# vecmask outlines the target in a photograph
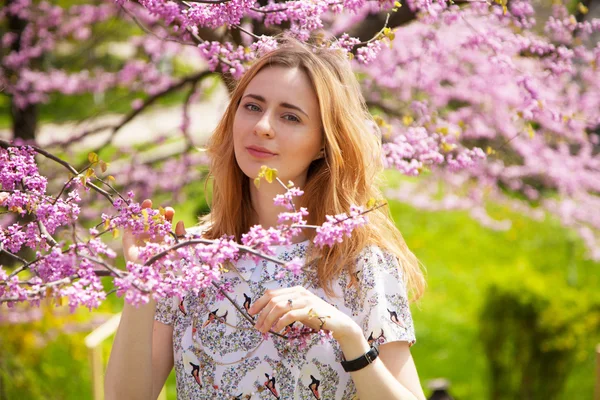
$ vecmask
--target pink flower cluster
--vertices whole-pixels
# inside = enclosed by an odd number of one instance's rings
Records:
[[[29,214],[33,217],[31,222],[17,222],[0,231],[0,248],[4,248],[14,253],[19,252],[24,245],[36,250],[38,246],[46,249],[54,240],[49,236],[54,234],[58,228],[68,225],[76,221],[80,211],[78,204],[81,200],[76,190],[68,191],[66,198],[52,198],[46,194],[47,179],[39,174],[34,157],[35,151],[28,146],[0,149],[0,206],[5,207],[11,212],[17,215],[24,216]],[[65,186],[75,185],[74,180]]]
[[[286,329],[286,336],[287,336],[289,345],[301,351],[307,348],[311,342],[315,341],[319,341],[323,343],[327,340],[332,338],[332,333],[329,331],[322,330],[318,332],[304,325],[300,324],[295,324],[290,327]]]
[[[238,259],[241,250],[257,257],[268,257],[274,255],[269,246],[277,244],[287,244],[304,228],[309,228],[304,219],[308,213],[305,208],[295,211],[294,198],[303,195],[302,191],[290,184],[286,188],[286,192],[273,200],[275,204],[288,210],[279,215],[280,226],[267,229],[255,225],[243,238],[243,248],[227,236],[217,240],[207,240],[190,233],[181,242],[170,235],[171,225],[164,217],[162,209],[142,209],[141,205],[133,201],[134,195],[131,191],[124,198],[117,192],[112,212],[102,214],[100,224],[89,230],[89,239],[82,240],[77,229],[73,228],[77,223],[80,183],[84,177],[87,191],[95,177],[76,176],[64,184],[59,196],[54,198],[45,193],[47,180],[40,176],[34,156],[37,150],[31,147],[7,145],[0,150],[0,181],[3,189],[0,198],[0,205],[16,216],[31,215],[35,221],[22,225],[18,222],[0,230],[0,246],[22,264],[20,269],[10,275],[0,266],[0,302],[14,306],[15,302],[29,302],[36,306],[43,297],[66,298],[71,311],[80,306],[95,308],[107,297],[98,274],[113,276],[117,295],[124,296],[127,302],[136,305],[147,303],[151,296],[156,299],[168,296],[181,296],[188,291],[198,292],[207,286],[217,284],[225,293],[229,288],[218,284],[228,262]],[[138,262],[128,262],[124,272],[114,266],[115,253],[100,239],[104,233],[128,230],[135,236],[150,240],[138,249]],[[330,227],[326,226],[320,232],[321,237],[329,230],[329,236],[339,235],[338,226],[344,226],[343,231],[348,235],[354,218],[361,222],[364,218],[359,210],[353,210],[357,215],[341,219]],[[282,265],[282,273],[300,274],[304,265],[301,259],[295,259]],[[72,228],[73,244],[53,238],[60,228]],[[17,255],[24,244],[36,251],[34,260],[27,261]],[[26,281],[20,280],[18,273],[28,269],[34,276]]]
[[[348,214],[344,213],[333,216],[326,216],[327,221],[321,226],[316,229],[316,234],[313,240],[314,244],[319,247],[332,246],[343,241],[344,236],[349,237],[351,236],[353,230],[366,224],[367,220],[362,207],[358,206],[353,206]]]
[[[163,238],[169,235],[171,231],[171,223],[165,219],[159,210],[153,209],[142,209],[141,204],[133,201],[135,194],[131,191],[127,193],[128,199],[119,198],[115,199],[113,205],[118,214],[112,217],[102,213],[101,219],[106,229],[113,229],[117,228],[128,229],[135,235],[140,235],[147,234],[151,239]]]
[[[487,216],[484,204],[489,201],[505,204],[535,217],[541,209],[559,217],[565,225],[576,229],[588,247],[591,257],[598,259],[600,244],[600,221],[595,217],[598,200],[598,128],[600,121],[600,73],[598,66],[600,47],[586,41],[600,22],[597,18],[578,23],[563,6],[556,6],[546,25],[547,37],[519,30],[534,23],[532,10],[528,2],[510,2],[506,15],[500,9],[492,13],[476,5],[461,10],[459,18],[444,18],[451,10],[443,11],[435,27],[424,21],[396,29],[393,48],[382,49],[374,63],[360,69],[366,74],[367,100],[376,108],[399,111],[382,117],[385,163],[408,175],[416,175],[427,168],[435,172],[421,177],[414,190],[406,185],[395,196],[416,206],[431,209],[466,208],[479,222],[497,229],[505,229],[510,225]],[[516,192],[526,200],[520,207],[511,197]],[[572,212],[565,204],[578,204],[577,213]],[[559,199],[545,200],[545,193],[551,193]],[[445,197],[439,200],[441,186]]]
[[[302,227],[307,224],[305,218],[308,214],[307,209],[303,207],[297,212],[294,204],[294,197],[302,196],[304,192],[290,183],[284,194],[277,195],[274,199],[274,205],[285,208],[291,212],[282,212],[278,214],[278,221],[279,225],[275,228],[266,229],[258,225],[252,227],[248,233],[242,235],[242,243],[247,246],[259,250],[265,254],[273,255],[274,251],[269,247],[275,245],[292,244],[292,238],[300,234]]]

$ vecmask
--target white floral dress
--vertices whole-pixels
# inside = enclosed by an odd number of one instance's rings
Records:
[[[352,399],[356,392],[351,376],[341,367],[342,353],[337,342],[333,339],[313,335],[303,350],[291,347],[287,340],[271,335],[265,340],[228,300],[217,295],[217,290],[209,287],[198,296],[189,293],[184,299],[168,298],[158,302],[155,318],[159,322],[173,326],[174,363],[176,374],[178,399],[282,399],[309,400]],[[275,264],[263,260],[257,263],[249,259],[242,259],[236,263],[237,272],[233,268],[225,273],[222,280],[230,286],[229,297],[245,310],[268,289],[301,285],[352,317],[362,329],[369,342],[378,345],[392,341],[407,341],[412,346],[416,340],[404,282],[395,256],[375,246],[368,246],[357,259],[355,274],[359,281],[358,288],[349,285],[350,279],[347,272],[343,272],[333,286],[335,297],[327,297],[323,290],[314,286],[314,276],[309,273],[298,276],[288,273],[281,279],[275,277],[282,269]],[[277,258],[286,261],[306,256],[307,242],[284,246],[275,246]]]

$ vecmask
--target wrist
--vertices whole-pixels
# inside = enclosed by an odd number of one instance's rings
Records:
[[[333,336],[338,342],[346,360],[353,360],[365,354],[370,349],[370,345],[365,338],[361,329],[355,322],[344,331],[341,331],[337,334],[333,332]]]

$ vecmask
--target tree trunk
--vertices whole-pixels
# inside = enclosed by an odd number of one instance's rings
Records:
[[[37,127],[38,112],[38,108],[36,104],[29,105],[22,109],[18,108],[14,102],[13,96],[11,98],[11,111],[13,134],[13,139],[20,139],[30,141],[34,140]],[[8,14],[7,17],[9,30],[17,34],[17,39],[11,47],[12,52],[21,50],[21,39],[28,22],[14,15]],[[20,79],[18,71],[7,71],[11,78],[16,80]],[[6,5],[8,8],[15,0],[7,0]]]

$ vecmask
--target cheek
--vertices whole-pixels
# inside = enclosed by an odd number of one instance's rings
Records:
[[[306,134],[306,133],[295,138],[295,140],[288,142],[288,154],[292,155],[291,157],[294,161],[290,164],[294,165],[294,169],[306,169],[313,161],[318,154],[322,146],[322,141],[323,139],[321,134]]]
[[[232,136],[234,147],[236,153],[243,144],[242,141],[244,134],[245,125],[242,117],[237,114],[235,119],[234,119]]]

